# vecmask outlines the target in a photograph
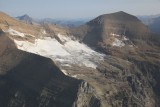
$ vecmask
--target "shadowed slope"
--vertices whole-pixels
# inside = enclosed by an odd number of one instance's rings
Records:
[[[94,101],[88,100],[88,104],[92,103],[94,104],[90,107],[98,107],[99,105],[99,101],[94,95],[94,91],[93,91],[91,86],[89,86],[86,82],[68,77],[64,75],[61,71],[54,63],[51,59],[40,56],[22,51],[17,49],[14,45],[14,42],[7,37],[7,34],[1,32],[0,37],[0,48],[2,49],[0,53],[0,60],[1,58],[0,65],[0,73],[1,71],[0,78],[0,106],[3,107],[58,107],[56,106],[63,107],[70,107],[76,104],[78,107],[79,103],[77,102],[76,101],[80,96],[83,100],[83,96],[86,98],[92,98],[92,96],[95,100]],[[83,94],[82,98],[79,94]],[[85,104],[86,103],[82,102],[80,104]],[[88,85],[83,85],[83,84],[87,84]],[[90,90],[91,91],[86,91],[86,90]]]

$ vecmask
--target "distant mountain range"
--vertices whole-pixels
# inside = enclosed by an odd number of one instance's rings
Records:
[[[77,27],[84,24],[93,18],[89,18],[73,19],[55,19],[49,18],[39,19],[35,19],[26,14],[21,16],[16,17],[16,19],[20,20],[26,23],[34,25],[39,25],[44,23],[48,23],[57,25],[65,27],[71,27],[69,28],[76,27]],[[147,25],[150,30],[155,33],[160,34],[160,15],[149,15],[151,16],[147,15],[149,16],[138,16],[139,19],[146,25]]]
[[[16,17],[16,19],[20,20],[28,24],[34,25],[38,25],[38,21],[37,20],[30,17],[29,15],[25,14],[26,15]]]
[[[90,18],[86,18],[72,19],[55,19],[49,18],[39,19],[35,19],[26,14],[21,16],[19,16],[15,18],[29,24],[36,25],[46,23],[54,24],[65,27],[76,27],[81,25],[85,23],[90,20]]]
[[[41,20],[40,19],[40,23],[50,23],[55,24],[66,27],[76,27],[81,25],[85,23],[91,19],[87,18],[89,19],[85,18],[87,19],[54,19],[46,18]]]
[[[144,16],[139,16],[139,19],[146,25],[147,25],[152,32],[160,34],[160,14],[158,15]]]

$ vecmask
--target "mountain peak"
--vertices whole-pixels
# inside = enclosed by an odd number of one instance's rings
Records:
[[[121,15],[119,14],[124,15],[131,15],[126,12],[122,11],[117,11],[117,12],[106,14],[103,15],[114,15],[118,14]]]
[[[24,14],[24,15],[16,17],[17,19],[22,21],[28,24],[34,25],[38,25],[38,23],[32,18],[27,14]]]
[[[135,39],[145,39],[149,38],[149,31],[147,27],[136,17],[132,15],[122,11],[121,11],[114,13],[106,14],[99,16],[96,18],[92,20],[86,24],[88,27],[89,31],[85,31],[87,32],[86,35],[83,40],[86,43],[92,46],[99,44],[99,42],[104,42],[102,43],[107,44],[109,43],[108,40],[110,40],[112,38],[112,34],[121,35],[126,35],[124,36],[130,39],[130,40]]]
[[[123,11],[118,11],[118,12],[107,14],[106,15],[106,16],[110,16],[109,15],[113,17],[125,19],[129,20],[133,19],[135,20],[139,19],[135,16],[130,14]]]
[[[16,17],[20,20],[27,20],[25,19],[30,20],[33,19],[27,14],[25,14],[21,16]]]
[[[89,22],[91,24],[103,24],[108,21],[112,21],[110,20],[115,21],[124,21],[122,22],[129,21],[136,21],[140,22],[140,20],[136,17],[132,15],[122,11],[117,12],[108,14],[101,15],[94,19]]]
[[[21,17],[29,18],[31,17],[27,14],[25,14],[22,16]]]
[[[123,11],[119,11],[111,14],[129,14]]]

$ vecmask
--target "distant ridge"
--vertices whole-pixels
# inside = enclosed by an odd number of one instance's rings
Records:
[[[28,24],[35,25],[39,25],[37,21],[30,17],[29,15],[25,14],[26,15],[16,17],[16,19],[20,20]]]
[[[0,12],[0,28],[4,30],[7,30],[11,27],[13,27],[11,28],[20,32],[32,34],[32,35],[40,33],[38,32],[40,29],[40,27],[39,26],[31,25],[27,23],[25,23],[15,19],[16,18],[11,17],[8,15],[2,12]]]

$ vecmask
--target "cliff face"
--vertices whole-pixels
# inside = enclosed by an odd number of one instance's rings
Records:
[[[82,82],[79,86],[79,87],[76,100],[74,103],[74,107],[100,107],[101,105],[100,101],[97,97],[96,99],[95,93],[96,94],[94,91],[94,88],[90,86],[87,82]]]
[[[159,92],[160,86],[159,82],[160,83],[159,79],[160,77],[160,64],[159,66],[160,62],[158,60],[154,60],[154,62],[150,60],[151,61],[143,61],[137,60],[135,61],[134,59],[134,62],[136,65],[140,70],[145,77],[145,79],[152,88],[153,94],[152,96],[154,96],[155,107],[158,107],[160,105],[159,100],[160,94]]]

